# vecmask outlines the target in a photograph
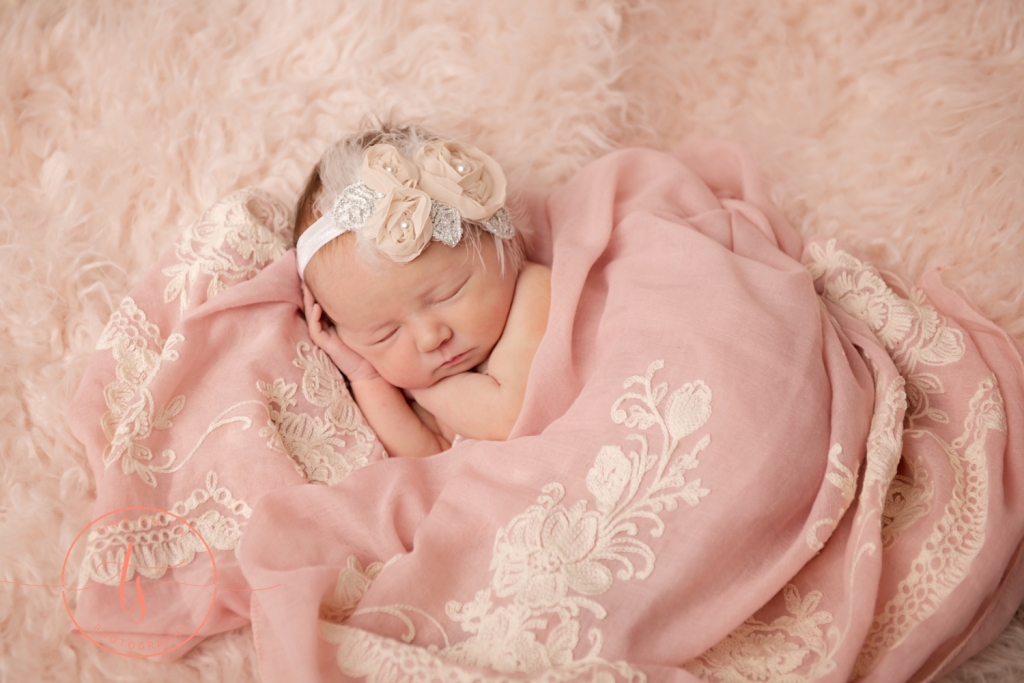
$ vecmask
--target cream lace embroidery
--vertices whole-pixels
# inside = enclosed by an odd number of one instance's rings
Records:
[[[819,244],[811,244],[809,250],[813,261],[806,266],[813,279],[823,278],[823,296],[853,316],[867,323],[887,351],[905,379],[908,408],[905,418],[908,428],[924,417],[942,423],[949,421],[944,412],[930,408],[928,396],[944,392],[940,379],[932,374],[920,371],[919,365],[941,366],[960,361],[966,350],[962,333],[948,326],[944,317],[926,303],[924,294],[916,288],[906,287],[906,296],[900,296],[882,278],[876,269],[837,247],[837,240],[829,240],[823,249]]]
[[[305,342],[298,342],[294,365],[303,370],[302,392],[308,402],[324,411],[323,417],[289,410],[298,403],[294,397],[299,385],[278,379],[271,383],[257,382],[257,388],[265,399],[243,401],[231,406],[216,416],[191,450],[181,459],[172,448],[160,452],[161,462],[154,462],[154,453],[144,442],[157,430],[167,430],[173,426],[172,420],[185,406],[186,396],[178,396],[158,408],[149,387],[164,363],[176,361],[179,353],[173,348],[185,340],[181,334],[172,334],[165,342],[157,328],[128,296],[111,318],[98,343],[98,349],[111,349],[116,364],[115,381],[107,385],[103,393],[109,410],[101,418],[102,428],[109,441],[102,455],[107,468],[119,461],[126,476],[135,474],[150,487],[157,487],[156,475],[175,473],[187,464],[209,436],[219,428],[236,422],[244,431],[253,424],[249,417],[230,413],[248,404],[261,405],[267,412],[268,420],[260,435],[269,438],[267,446],[290,455],[300,473],[310,481],[332,484],[368,462],[375,437],[348,393],[340,374],[322,351]],[[349,445],[340,435],[351,436],[355,443]]]
[[[359,602],[374,580],[384,567],[384,563],[378,562],[371,563],[364,570],[360,562],[354,557],[349,557],[346,568],[341,571],[336,582],[334,593],[332,597],[323,601],[320,606],[319,615],[320,620],[337,624],[341,624],[354,613]]]
[[[885,493],[896,475],[902,454],[902,442],[904,431],[903,420],[907,407],[904,378],[898,376],[886,383],[872,362],[868,359],[868,365],[874,378],[875,390],[875,409],[870,426],[867,444],[867,462],[863,488],[865,496],[873,495],[871,506],[876,507],[883,505]]]
[[[152,465],[153,452],[141,443],[156,430],[166,430],[172,426],[172,420],[185,406],[185,396],[178,396],[158,408],[149,387],[163,363],[176,361],[179,355],[173,348],[184,340],[181,334],[173,334],[166,340],[162,340],[158,327],[148,321],[145,314],[131,297],[126,297],[112,315],[97,344],[97,349],[110,349],[116,363],[115,380],[104,388],[104,397],[108,409],[101,418],[101,426],[109,442],[102,453],[105,468],[120,461],[124,474],[129,475],[136,473],[147,485],[156,486],[154,472],[167,472],[173,465],[176,456],[170,450],[162,454],[167,461],[162,465]]]
[[[337,645],[336,657],[339,668],[346,676],[366,679],[367,683],[383,683],[433,681],[449,681],[463,683],[523,683],[523,676],[478,670],[467,670],[442,657],[433,649],[416,646],[343,625],[320,621],[319,634],[322,639]],[[581,663],[570,669],[552,669],[532,675],[528,680],[540,683],[566,683],[572,681],[609,683],[618,680],[634,683],[645,683],[647,679],[643,673],[634,670],[624,663]]]
[[[986,465],[985,441],[989,430],[1007,431],[1002,396],[997,387],[995,376],[984,379],[969,404],[969,413],[965,419],[963,434],[951,443],[947,443],[934,434],[929,435],[940,443],[948,458],[954,477],[951,498],[915,560],[911,564],[911,571],[900,583],[893,596],[876,617],[857,662],[855,673],[859,675],[868,672],[882,653],[898,645],[916,626],[929,617],[950,593],[962,582],[984,541],[987,516],[988,476]]]
[[[257,387],[267,400],[268,422],[260,432],[261,436],[270,437],[267,446],[290,455],[297,469],[308,481],[329,484],[337,483],[351,472],[368,463],[375,437],[346,388],[341,374],[322,350],[303,341],[297,344],[297,357],[292,363],[303,370],[302,391],[307,402],[324,410],[324,417],[289,410],[298,403],[294,397],[299,385],[278,379],[272,383],[258,382]],[[349,446],[341,435],[351,436],[355,443]]]
[[[787,613],[767,623],[751,618],[700,658],[686,664],[685,668],[696,676],[706,679],[713,677],[723,683],[748,683],[752,681],[779,683],[801,683],[814,680],[833,670],[837,666],[829,657],[829,648],[822,626],[831,622],[833,618],[829,612],[816,609],[822,597],[822,592],[812,591],[802,598],[796,586],[789,584],[783,590],[784,602]],[[808,670],[807,661],[814,661],[813,665]]]
[[[926,472],[914,459],[904,458],[903,463],[906,467],[906,474],[896,474],[890,484],[884,505],[882,521],[882,538],[883,548],[890,547],[908,527],[925,515],[930,508],[933,492],[932,484],[928,481]]]
[[[899,395],[904,387],[889,386],[882,417],[876,412],[868,451],[886,455],[874,465],[869,457],[864,489],[872,492],[875,481],[884,484],[876,489],[883,492],[882,542],[887,545],[927,511],[931,495],[930,485],[916,473],[915,463],[907,462],[906,475],[897,477],[898,460],[892,456],[901,452],[902,437],[918,438],[926,434],[940,444],[956,477],[949,502],[894,596],[877,615],[854,669],[855,676],[868,672],[882,653],[896,647],[916,626],[929,617],[964,578],[983,541],[986,516],[987,478],[984,446],[988,429],[1006,430],[1001,396],[993,376],[983,381],[970,403],[963,434],[950,444],[917,424],[925,418],[940,424],[948,423],[948,415],[930,405],[930,396],[945,392],[941,380],[920,366],[941,366],[960,361],[966,350],[962,333],[948,326],[945,318],[925,302],[923,292],[891,281],[905,291],[902,297],[891,289],[873,267],[838,249],[833,239],[823,249],[814,243],[809,247],[813,261],[807,268],[815,279],[823,277],[824,296],[869,325],[892,358],[905,382],[905,397]],[[892,422],[892,406],[905,407],[903,431],[895,424],[875,426],[878,420]],[[878,387],[878,373],[871,367]],[[883,441],[872,440],[877,432]]]
[[[131,542],[134,561],[130,562],[124,580],[132,580],[136,573],[150,579],[160,579],[170,567],[185,566],[195,560],[196,554],[206,552],[206,548],[187,525],[164,512],[139,517],[135,520],[106,525],[90,531],[78,581],[78,588],[84,588],[89,580],[106,585],[118,585],[122,578],[122,570],[128,546]],[[218,473],[211,471],[206,474],[205,487],[195,489],[190,496],[174,504],[169,511],[187,521],[212,549],[237,551],[245,521],[251,516],[252,509],[244,500],[236,499],[227,487],[218,486]],[[199,516],[191,516],[200,506],[211,501],[232,516],[227,516],[215,507],[210,507]]]
[[[848,467],[840,461],[838,456],[842,453],[842,446],[837,443],[832,446],[828,454],[828,459],[831,469],[826,475],[826,479],[841,492],[843,503],[836,517],[819,520],[809,527],[807,537],[807,543],[812,550],[819,551],[824,547],[825,541],[835,528],[855,496],[857,482],[855,473]],[[819,536],[819,532],[822,528],[828,532],[824,539]]]
[[[116,364],[114,381],[105,387],[104,397],[109,410],[101,417],[101,425],[109,441],[103,452],[104,465],[108,468],[118,461],[127,476],[136,474],[146,485],[157,487],[156,475],[177,472],[188,463],[205,441],[216,430],[231,423],[240,423],[243,430],[251,426],[251,420],[243,416],[228,417],[231,411],[253,401],[245,401],[230,407],[215,417],[190,451],[182,459],[172,448],[160,452],[162,463],[153,463],[153,451],[143,442],[152,436],[155,430],[169,430],[173,425],[171,419],[181,412],[186,402],[186,397],[180,394],[158,409],[149,387],[164,363],[176,361],[179,353],[173,347],[185,341],[181,334],[172,334],[166,341],[162,340],[157,326],[150,322],[131,297],[126,297],[111,317],[97,345],[97,349],[111,349]],[[156,349],[149,348],[150,339]]]
[[[408,680],[437,677],[459,680],[470,676],[457,665],[489,668],[499,672],[537,675],[542,680],[606,679],[645,680],[643,674],[622,663],[609,663],[600,657],[604,634],[597,627],[587,630],[588,650],[581,656],[577,653],[582,629],[578,616],[585,610],[600,620],[608,614],[596,598],[611,589],[615,580],[644,580],[655,570],[655,551],[639,537],[641,528],[657,538],[666,530],[660,513],[676,509],[680,501],[695,507],[710,491],[686,474],[698,466],[698,455],[711,443],[709,434],[698,439],[687,452],[676,454],[679,443],[703,427],[712,415],[712,391],[703,381],[688,382],[669,394],[667,383],[652,383],[655,375],[665,364],[655,360],[644,375],[629,377],[622,386],[641,388],[621,395],[612,405],[611,420],[633,430],[625,439],[638,445],[627,453],[619,445],[602,446],[585,479],[592,498],[565,505],[565,489],[560,483],[547,484],[537,502],[498,532],[494,546],[492,582],[469,603],[449,602],[445,612],[470,638],[452,645],[441,623],[427,618],[443,635],[444,646],[415,647],[338,624],[321,623],[321,635],[338,646],[339,667],[350,676],[367,676],[369,680]],[[355,604],[343,596],[363,595],[356,588],[371,578],[352,575],[352,565],[330,610],[342,615]],[[374,608],[402,619],[408,630],[406,643],[417,637],[412,616],[426,616],[411,607]],[[649,432],[659,438],[660,450],[651,450]]]
[[[207,299],[212,299],[230,285],[229,280],[242,281],[251,278],[267,264],[284,254],[289,247],[290,231],[290,216],[288,210],[270,195],[260,190],[250,188],[233,193],[212,206],[194,223],[184,233],[176,246],[176,252],[179,262],[162,270],[163,274],[171,278],[164,291],[164,302],[169,303],[177,297],[182,314],[190,307],[189,290],[203,274],[212,276],[207,289]]]

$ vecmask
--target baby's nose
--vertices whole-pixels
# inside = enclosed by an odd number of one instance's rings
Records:
[[[422,353],[427,353],[436,350],[448,340],[452,335],[450,328],[441,321],[422,321],[417,330],[416,341],[418,349]]]

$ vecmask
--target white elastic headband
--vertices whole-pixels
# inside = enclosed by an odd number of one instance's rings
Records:
[[[315,221],[299,238],[296,245],[297,268],[301,279],[304,275],[305,269],[315,253],[328,243],[345,232],[335,226],[329,216],[325,214]]]

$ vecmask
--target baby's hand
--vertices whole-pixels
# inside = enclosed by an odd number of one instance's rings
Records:
[[[341,339],[335,327],[331,323],[324,324],[322,308],[315,301],[308,287],[302,283],[304,310],[310,336],[315,344],[327,353],[336,366],[353,382],[379,378],[379,374],[368,361],[347,346]]]

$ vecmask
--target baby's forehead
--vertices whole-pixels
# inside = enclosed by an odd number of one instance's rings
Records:
[[[427,300],[449,286],[453,286],[484,266],[480,259],[462,244],[453,248],[440,243],[433,245],[417,258],[407,263],[396,263],[386,258],[365,257],[353,240],[343,240],[347,235],[323,249],[315,266],[314,281],[310,285],[316,298],[320,301],[329,314],[355,318],[375,318],[392,314],[404,306]]]

